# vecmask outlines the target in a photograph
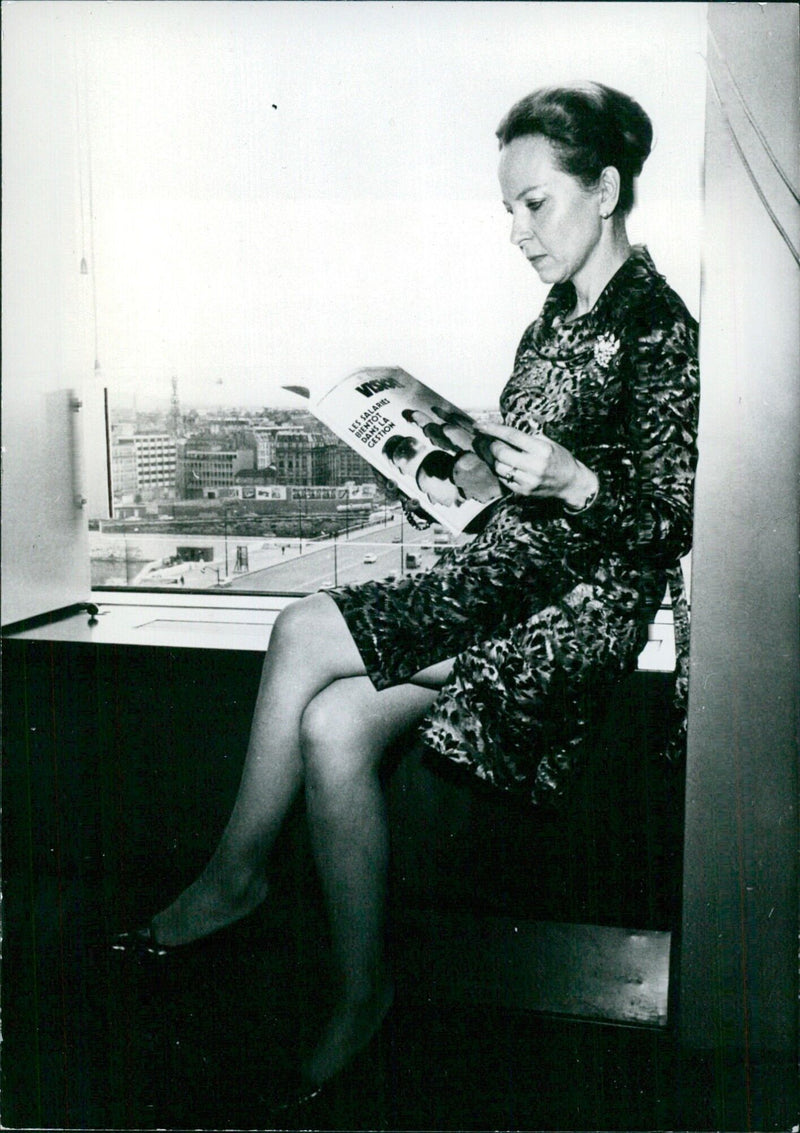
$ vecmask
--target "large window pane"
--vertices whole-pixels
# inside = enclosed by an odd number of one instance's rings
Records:
[[[75,79],[63,96],[75,105],[74,266],[87,316],[77,327],[92,360],[81,390],[88,413],[108,393],[107,423],[89,441],[110,454],[110,493],[102,461],[87,462],[86,498],[110,498],[110,510],[89,508],[93,584],[306,590],[321,585],[422,568],[448,540],[442,531],[412,532],[373,480],[314,420],[294,412],[282,387],[302,384],[316,393],[361,366],[399,365],[463,409],[496,409],[521,334],[540,308],[546,292],[510,241],[496,176],[495,126],[514,100],[539,83],[598,77],[636,96],[656,123],[658,143],[641,178],[629,236],[647,243],[657,265],[693,311],[697,309],[704,70],[702,5],[322,3],[58,5]]]
[[[91,521],[92,585],[302,593],[333,585],[411,574],[432,564],[453,538],[436,523],[422,530],[409,526],[395,495],[375,480],[371,467],[309,414],[287,410],[181,412],[176,383],[167,412],[109,405],[109,446],[113,516]]]

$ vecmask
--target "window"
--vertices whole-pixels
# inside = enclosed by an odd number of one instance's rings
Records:
[[[228,417],[222,409],[182,411],[176,382],[167,412],[146,406],[108,406],[112,516],[91,518],[90,546],[93,587],[122,586],[268,592],[308,592],[318,588],[404,573],[430,564],[436,558],[428,536],[406,524],[401,508],[377,484],[370,465],[306,412],[263,408]]]
[[[426,568],[447,543],[409,527],[360,459],[319,425],[284,386],[319,388],[362,365],[401,365],[466,409],[495,409],[521,334],[546,293],[508,241],[507,221],[494,180],[494,126],[515,94],[498,76],[530,73],[530,43],[536,41],[541,74],[575,55],[574,32],[556,5],[437,6],[435,21],[421,24],[417,5],[287,5],[71,5],[65,17],[75,35],[76,242],[87,288],[86,331],[93,344],[95,393],[107,391],[106,428],[90,437],[104,459],[89,461],[98,482],[89,516],[92,585],[295,592]],[[702,113],[705,91],[700,44],[704,13],[690,5],[652,6],[619,86],[634,89],[658,125],[659,143],[643,178],[630,236],[646,240],[660,268],[693,309],[698,285]],[[608,43],[609,82],[620,53],[606,13],[588,4],[581,10],[587,66],[596,71],[598,44]]]

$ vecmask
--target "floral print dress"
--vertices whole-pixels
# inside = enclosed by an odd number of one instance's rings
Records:
[[[601,490],[589,510],[571,514],[559,501],[507,496],[492,508],[485,528],[468,543],[451,549],[425,574],[392,582],[373,582],[331,590],[377,690],[407,681],[414,673],[446,658],[455,658],[452,674],[420,726],[431,756],[459,765],[489,784],[526,796],[533,804],[559,803],[580,766],[587,739],[600,720],[614,685],[635,668],[648,628],[670,582],[678,632],[686,624],[678,561],[690,548],[698,402],[697,323],[657,271],[646,249],[636,246],[588,314],[567,322],[576,295],[570,282],[552,287],[538,319],[525,332],[500,403],[505,423],[528,433],[545,432],[597,473]],[[686,653],[681,647],[677,691],[685,691]]]

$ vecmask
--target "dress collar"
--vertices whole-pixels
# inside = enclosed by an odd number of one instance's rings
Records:
[[[629,255],[608,282],[590,311],[568,323],[565,318],[575,305],[575,289],[571,282],[557,284],[550,290],[535,326],[533,345],[540,354],[551,357],[580,352],[589,345],[593,345],[599,329],[604,327],[623,296],[626,306],[637,292],[650,288],[658,273],[645,245],[634,245]]]

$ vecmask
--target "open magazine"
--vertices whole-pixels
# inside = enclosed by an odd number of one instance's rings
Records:
[[[427,513],[454,533],[459,533],[480,527],[478,516],[504,493],[494,471],[489,445],[492,438],[482,433],[474,419],[397,366],[360,369],[341,380],[321,396],[310,398],[309,407],[312,413],[406,495],[417,501]],[[307,397],[307,391],[299,387],[284,387]]]

